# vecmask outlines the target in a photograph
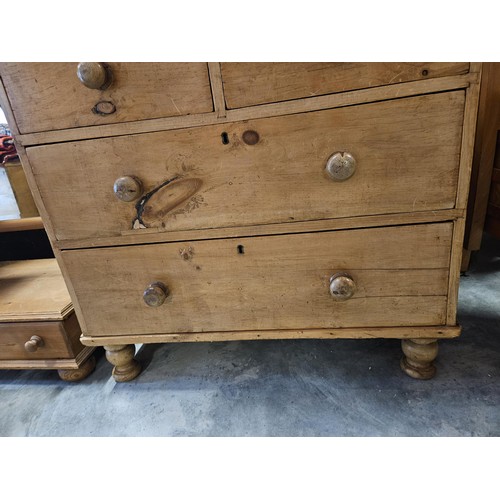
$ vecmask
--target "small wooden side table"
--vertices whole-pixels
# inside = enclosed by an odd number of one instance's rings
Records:
[[[66,381],[77,381],[86,378],[95,368],[94,348],[82,345],[79,340],[81,332],[66,286],[58,265],[55,259],[39,259],[35,260],[0,262],[0,369],[57,369],[60,378]]]

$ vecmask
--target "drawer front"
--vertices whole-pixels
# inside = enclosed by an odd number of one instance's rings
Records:
[[[445,322],[452,223],[433,224],[231,239],[64,251],[62,254],[83,313],[86,335],[96,336],[196,332],[356,327],[441,325]],[[343,282],[354,294],[345,301],[335,301],[329,287],[342,288]],[[154,307],[146,305],[143,295],[147,289],[147,299],[161,305]],[[345,279],[330,279],[338,273],[346,273]]]
[[[469,63],[222,63],[221,67],[226,104],[229,109],[290,100],[392,84],[467,73],[469,69]]]
[[[207,63],[108,63],[105,70],[109,76],[110,84],[105,90],[89,88],[80,81],[77,75],[78,63],[0,63],[0,75],[5,85],[17,124],[21,133],[27,133],[165,117],[210,112],[213,108]]]
[[[226,227],[454,208],[456,195],[464,101],[464,91],[451,92],[343,108],[196,128],[100,139],[28,148],[27,152],[43,200],[52,222],[57,240],[114,236],[130,230],[138,217],[144,226],[166,231]],[[112,191],[115,181],[125,176],[136,177],[142,184],[144,196],[129,203],[119,200]],[[355,162],[354,175],[340,182],[327,175],[325,168],[331,158],[338,158],[338,152],[350,154]],[[225,132],[229,143],[220,139]]]
[[[70,333],[74,338],[68,339],[68,335],[62,321],[48,322],[0,323],[0,360],[58,359],[70,358],[74,356],[72,349],[72,345],[77,346],[78,335],[73,335],[71,332],[77,332],[73,326]],[[43,344],[37,346],[35,351],[30,351],[26,349],[25,345],[34,335],[42,338]],[[77,324],[75,315],[71,315],[67,322]]]

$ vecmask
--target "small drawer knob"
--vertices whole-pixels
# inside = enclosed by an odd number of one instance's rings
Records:
[[[353,296],[356,290],[356,285],[353,279],[349,274],[345,273],[337,273],[330,277],[330,293],[333,298],[337,301],[343,301],[347,300]]]
[[[111,84],[112,78],[111,72],[108,66],[103,63],[87,62],[82,62],[78,64],[77,71],[77,77],[83,85],[90,89],[95,89],[104,90]]]
[[[169,294],[169,291],[167,286],[160,282],[156,282],[149,285],[145,290],[143,295],[143,299],[146,304],[150,307],[158,307],[162,305],[165,301]]]
[[[42,338],[38,336],[34,335],[24,344],[25,350],[29,352],[35,352],[40,348],[44,346],[44,342]]]
[[[341,181],[345,180],[349,178],[355,173],[356,167],[356,160],[350,153],[346,152],[336,152],[327,161],[325,169],[327,173],[331,179],[337,181]]]
[[[133,176],[124,176],[117,179],[114,184],[113,188],[115,194],[118,199],[125,202],[129,202],[133,201],[137,199],[141,196],[143,192],[143,188],[142,183],[139,179]]]

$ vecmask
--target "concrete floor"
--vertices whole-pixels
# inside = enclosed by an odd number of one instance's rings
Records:
[[[0,436],[500,436],[500,244],[486,236],[482,250],[475,256],[469,272],[462,278],[459,299],[459,321],[463,327],[462,337],[441,342],[436,377],[429,381],[415,381],[399,370],[400,346],[398,340],[309,340],[146,345],[139,350],[138,358],[144,365],[144,372],[131,383],[116,384],[111,377],[111,368],[100,349],[96,371],[85,381],[74,384],[64,383],[51,371],[0,371]]]

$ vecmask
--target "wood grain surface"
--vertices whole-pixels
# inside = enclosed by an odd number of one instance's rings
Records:
[[[77,63],[0,63],[0,75],[7,89],[7,93],[19,130],[21,134],[96,125],[125,122],[155,118],[213,112],[213,105],[208,74],[207,63],[109,63],[114,82],[105,90],[95,90],[85,87],[77,78]],[[111,102],[117,109],[113,114],[102,116],[91,112],[98,102]]]
[[[227,107],[230,109],[334,93],[398,83],[467,73],[469,69],[468,63],[332,63],[266,63],[257,62],[253,63],[221,63],[222,76]]]
[[[115,236],[130,229],[137,214],[133,203],[123,203],[115,198],[112,187],[115,179],[124,175],[134,175],[142,180],[146,194],[155,191],[144,207],[143,221],[147,227],[168,231],[241,226],[379,214],[449,209],[455,206],[464,100],[463,90],[331,110],[205,127],[27,148],[27,153],[38,188],[58,240]],[[324,173],[325,162],[335,151],[349,151],[357,160],[358,168],[353,177],[343,182],[333,182]],[[255,145],[244,144],[242,134],[248,130],[257,131],[261,140]],[[221,135],[228,133],[229,144],[222,144]]]
[[[186,332],[357,327],[374,327],[442,325],[445,321],[449,258],[452,233],[452,223],[418,225],[264,237],[64,251],[62,255],[84,316],[85,335],[102,336]],[[349,272],[358,287],[352,299],[336,303],[329,294],[329,278],[338,271]],[[141,296],[148,285],[159,281],[166,285],[171,292],[162,306],[153,308],[145,305]]]
[[[55,259],[37,259],[33,260],[0,262],[0,322],[25,321],[62,320],[74,310],[61,272]]]

